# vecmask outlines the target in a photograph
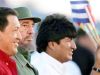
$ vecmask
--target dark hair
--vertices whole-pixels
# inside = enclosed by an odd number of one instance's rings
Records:
[[[4,31],[5,28],[8,24],[7,16],[9,15],[13,15],[17,16],[16,12],[12,9],[7,7],[0,7],[0,31]]]
[[[36,41],[37,49],[38,52],[46,51],[47,45],[48,47],[48,42],[53,41],[59,44],[59,41],[64,38],[66,37],[73,38],[76,36],[76,30],[73,24],[69,21],[68,21],[66,17],[60,14],[55,14],[47,16],[41,24],[39,29]]]
[[[81,37],[88,35],[87,34],[83,29],[79,28],[77,31],[77,39]]]
[[[79,43],[79,40],[80,38],[88,35],[83,29],[79,28],[77,31],[77,36],[75,41],[77,42],[75,43]]]

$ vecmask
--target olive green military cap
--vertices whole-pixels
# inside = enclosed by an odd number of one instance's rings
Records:
[[[24,7],[18,7],[13,9],[17,12],[18,16],[18,18],[19,20],[24,19],[34,19],[32,20],[36,23],[41,21],[42,20],[38,17],[36,17],[32,16],[32,13],[28,8]]]

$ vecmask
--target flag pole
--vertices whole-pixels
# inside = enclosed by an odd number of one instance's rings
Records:
[[[92,28],[87,25],[89,24],[85,24],[81,23],[80,25],[80,29],[81,27],[85,32],[86,30],[86,32],[92,40],[94,43],[95,44],[97,45],[98,43],[98,41],[92,31]]]
[[[98,33],[94,24],[94,19],[91,13],[91,10],[89,13],[89,9],[90,10],[88,6],[85,7],[85,8],[88,16],[91,24],[90,24],[88,25],[87,25],[90,30],[90,25],[91,25],[92,29],[93,27],[93,32],[92,32],[95,36],[95,38],[98,44],[100,45],[100,39]]]

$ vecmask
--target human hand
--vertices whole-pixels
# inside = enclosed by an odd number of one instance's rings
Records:
[[[100,45],[98,45],[97,50],[95,56],[95,66],[100,66]]]

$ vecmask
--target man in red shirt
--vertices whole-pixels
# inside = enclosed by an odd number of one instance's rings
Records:
[[[14,60],[9,57],[12,56],[16,54],[17,52],[18,43],[21,38],[21,36],[19,32],[19,29],[20,25],[15,11],[9,8],[5,7],[0,7],[0,75],[18,75],[16,67],[16,64]]]

